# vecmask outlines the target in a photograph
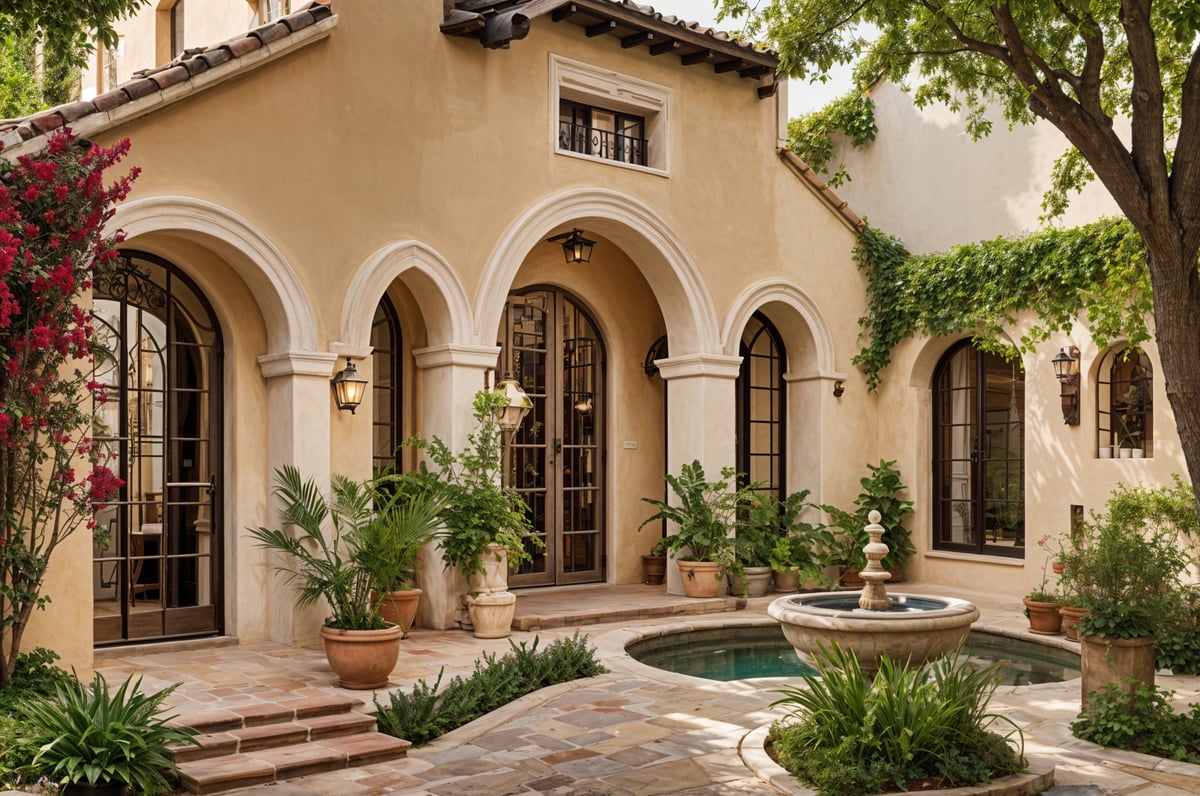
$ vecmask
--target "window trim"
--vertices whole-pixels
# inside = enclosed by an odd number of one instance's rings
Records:
[[[550,150],[553,154],[666,177],[670,177],[670,116],[674,91],[670,88],[551,53],[549,57],[549,124],[547,128]],[[644,135],[647,151],[647,166],[640,165],[558,148],[559,112],[561,99],[613,112],[638,116],[644,119]]]

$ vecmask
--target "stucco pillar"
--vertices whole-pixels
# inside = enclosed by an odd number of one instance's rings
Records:
[[[824,488],[825,470],[824,466],[823,435],[826,414],[835,410],[839,399],[832,394],[837,381],[844,381],[846,377],[844,373],[811,371],[801,373],[789,372],[782,375],[787,387],[787,438],[785,446],[786,456],[787,492],[810,489],[810,502],[819,503],[825,501]]]
[[[740,371],[741,357],[706,354],[690,354],[656,361],[661,377],[669,382],[667,420],[668,430],[667,471],[676,475],[683,464],[699,459],[709,480],[718,478],[722,467],[736,465],[736,401],[735,384]],[[667,594],[684,594],[676,566],[667,565]],[[667,533],[676,533],[678,529],[669,525]],[[668,500],[674,502],[675,496],[668,494]]]
[[[335,412],[330,385],[338,357],[331,353],[287,352],[260,356],[258,361],[262,375],[267,381],[267,405],[264,413],[267,424],[267,453],[268,477],[273,484],[275,470],[285,465],[295,465],[304,478],[314,478],[324,492],[328,494],[330,475],[331,415]],[[293,587],[274,572],[280,554],[272,552],[267,557],[271,571],[268,575],[266,593],[269,638],[288,644],[316,642],[326,612],[324,604],[302,610],[296,608]],[[277,527],[279,502],[272,494],[267,502],[269,516],[264,519],[269,527]]]
[[[466,346],[446,344],[413,350],[414,360],[420,371],[418,382],[420,386],[422,414],[416,434],[428,440],[436,435],[457,454],[462,451],[476,425],[473,415],[473,400],[477,392],[486,387],[487,373],[496,367],[500,348],[496,346]],[[444,629],[455,627],[459,618],[460,596],[466,593],[466,580],[457,569],[446,569],[440,548],[434,543],[422,549],[420,579],[423,592],[420,605],[419,622],[423,628]]]

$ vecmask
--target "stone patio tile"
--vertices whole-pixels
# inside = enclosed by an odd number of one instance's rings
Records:
[[[555,788],[546,792],[548,796],[633,796],[630,791],[624,790],[603,781],[587,780],[573,783],[572,785]]]
[[[633,767],[608,757],[595,756],[588,758],[561,763],[553,766],[556,771],[578,778],[602,778],[628,771]]]
[[[456,777],[467,777],[493,770],[496,766],[482,757],[478,748],[472,746],[475,750],[475,755],[467,758],[462,758],[446,762],[433,767],[423,772],[419,775],[428,782]]]
[[[448,746],[439,741],[436,746],[430,746],[411,750],[410,757],[424,761],[433,766],[439,766],[466,760],[472,760],[482,757],[487,751],[471,744],[466,744],[459,746]]]
[[[558,766],[559,764],[578,760],[585,758],[595,757],[597,753],[590,750],[577,748],[555,752],[550,754],[541,756],[540,760],[550,766]]]
[[[524,783],[525,775],[521,772],[510,770],[429,785],[428,791],[439,796],[509,796],[513,794],[530,793]]]
[[[474,745],[486,750],[494,751],[527,745],[531,742],[527,737],[530,733],[524,728],[494,731],[479,736],[473,741]]]
[[[630,767],[640,767],[661,760],[666,756],[662,753],[642,746],[634,746],[606,755],[610,759],[623,763]]]
[[[654,794],[676,793],[691,788],[705,787],[710,784],[705,771],[692,760],[678,760],[662,764],[634,769],[625,773],[608,777],[605,781],[639,796],[647,796]]]

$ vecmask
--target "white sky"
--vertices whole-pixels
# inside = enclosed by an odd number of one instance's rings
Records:
[[[848,90],[850,86],[850,66],[834,69],[826,83],[814,83],[790,81],[788,91],[789,115],[793,116],[819,109]],[[680,18],[725,30],[736,27],[728,22],[718,24],[715,19],[716,13],[713,0],[635,0],[643,5],[650,5],[664,14],[672,14]]]

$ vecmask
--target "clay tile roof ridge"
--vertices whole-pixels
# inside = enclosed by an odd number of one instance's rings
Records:
[[[728,41],[746,49],[758,50],[763,49],[754,43],[745,41],[719,29],[702,25],[698,22],[685,20],[672,15],[665,15],[648,5],[641,5],[631,0],[610,0],[620,5],[666,23],[683,27],[721,41]]]

